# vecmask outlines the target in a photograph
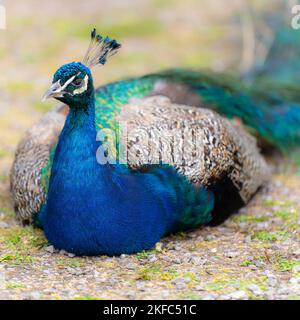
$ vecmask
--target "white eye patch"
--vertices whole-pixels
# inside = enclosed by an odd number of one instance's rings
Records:
[[[73,96],[74,95],[80,94],[87,90],[89,77],[87,76],[89,75],[86,75],[83,80],[83,83],[81,87],[77,89],[76,88],[73,92]]]
[[[61,88],[60,91],[62,91],[74,80],[76,76],[72,76],[71,78],[67,80]]]

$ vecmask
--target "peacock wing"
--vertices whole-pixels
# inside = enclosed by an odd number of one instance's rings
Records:
[[[269,170],[256,145],[256,140],[243,129],[242,125],[233,120],[227,120],[211,110],[176,104],[172,103],[168,98],[161,96],[153,96],[131,102],[123,106],[122,110],[116,118],[121,129],[120,142],[123,151],[122,156],[128,166],[134,170],[142,170],[148,166],[166,164],[174,167],[178,173],[187,177],[190,182],[197,186],[211,187],[218,184],[225,176],[229,177],[237,189],[244,202],[248,202],[257,190],[269,177]]]

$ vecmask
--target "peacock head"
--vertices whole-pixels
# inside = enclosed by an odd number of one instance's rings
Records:
[[[116,40],[113,40],[108,37],[104,38],[96,33],[96,28],[91,33],[91,41],[86,54],[82,62],[74,62],[63,65],[55,72],[51,86],[44,95],[43,100],[50,98],[54,98],[72,107],[79,107],[82,105],[86,105],[89,100],[94,96],[94,88],[92,75],[90,69],[94,66],[99,65],[104,65],[109,57],[115,54],[121,46]]]

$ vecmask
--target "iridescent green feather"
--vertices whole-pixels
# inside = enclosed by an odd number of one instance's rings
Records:
[[[108,146],[109,150],[108,155],[111,155],[118,159],[119,142],[120,141],[119,132],[119,124],[116,116],[121,110],[122,106],[128,103],[131,97],[141,98],[150,93],[153,88],[154,82],[154,78],[142,79],[134,79],[121,81],[109,84],[98,89],[95,96],[96,103],[95,108],[96,128],[97,132],[102,129],[109,129],[114,131],[116,139],[116,145]]]
[[[51,174],[51,170],[52,164],[54,157],[56,148],[56,144],[55,146],[51,148],[50,153],[49,159],[47,163],[41,170],[41,184],[45,193],[46,195],[48,191],[49,182]]]

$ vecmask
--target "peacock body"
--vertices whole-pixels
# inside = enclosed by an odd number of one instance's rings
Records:
[[[256,145],[256,140],[245,131],[242,124],[231,118],[238,117],[260,137],[283,150],[288,147],[289,141],[299,142],[298,132],[283,125],[280,134],[285,139],[278,139],[275,123],[279,123],[280,116],[286,109],[270,112],[265,102],[257,102],[217,75],[180,69],[117,82],[105,85],[95,91],[90,67],[98,63],[104,64],[108,56],[118,49],[119,45],[115,40],[103,39],[92,32],[92,42],[83,63],[74,62],[63,66],[55,73],[52,86],[45,96],[56,98],[69,107],[60,108],[45,115],[42,121],[30,130],[19,146],[11,174],[11,185],[17,216],[24,222],[33,220],[43,227],[46,237],[55,247],[82,255],[131,253],[150,248],[164,235],[210,223],[217,223],[247,203],[255,193],[269,178],[269,170]],[[291,107],[287,108],[296,115],[289,120],[296,123],[300,115]],[[124,123],[127,131],[123,133]]]

